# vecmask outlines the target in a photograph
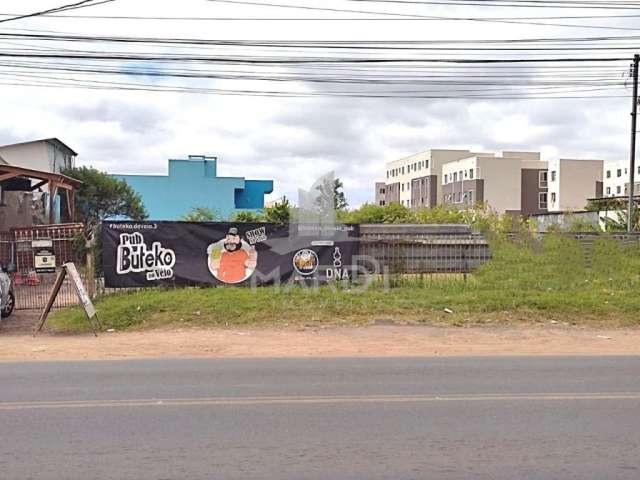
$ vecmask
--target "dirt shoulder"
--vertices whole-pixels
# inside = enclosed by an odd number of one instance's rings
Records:
[[[537,327],[439,327],[383,325],[385,326],[270,329],[185,329],[103,333],[97,338],[90,335],[54,335],[45,333],[35,338],[25,332],[0,332],[0,362],[29,361],[100,360],[142,358],[213,358],[272,357],[383,357],[421,356],[498,355],[589,355],[640,354],[640,329],[594,329],[545,325]]]

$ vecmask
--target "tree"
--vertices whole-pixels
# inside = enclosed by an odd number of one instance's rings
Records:
[[[263,221],[264,219],[261,214],[249,211],[240,211],[234,214],[232,219],[234,222],[247,223],[258,223]]]
[[[75,221],[82,222],[84,226],[82,238],[78,238],[75,243],[78,248],[76,254],[86,255],[86,268],[91,279],[100,269],[101,247],[98,232],[102,221],[109,218],[118,217],[127,217],[133,220],[143,220],[148,217],[141,198],[124,180],[119,180],[94,168],[85,166],[65,169],[60,173],[83,182],[75,193]],[[95,283],[90,280],[87,284],[89,296],[94,296]]]
[[[182,216],[182,221],[195,222],[200,222],[215,221],[219,219],[215,211],[210,208],[206,207],[194,207],[186,214]]]
[[[289,202],[287,198],[283,197],[281,201],[270,207],[266,207],[264,210],[264,221],[269,223],[284,224],[289,224],[291,217],[291,207]]]
[[[115,178],[94,168],[84,166],[66,169],[61,173],[82,182],[75,195],[75,221],[83,222],[85,238],[88,242],[93,238],[101,222],[106,219],[116,217],[127,217],[133,220],[144,220],[148,216],[141,198],[126,182]]]
[[[343,189],[343,185],[342,181],[338,178],[334,179],[333,192],[334,209],[337,211],[341,211],[345,210],[348,206],[345,195]]]

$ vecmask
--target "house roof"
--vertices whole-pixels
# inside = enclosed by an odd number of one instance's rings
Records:
[[[67,151],[72,155],[76,156],[79,154],[72,149],[62,141],[55,137],[50,137],[52,138],[48,138],[23,142],[15,143],[13,144],[1,145],[0,148],[1,149],[5,147],[10,147],[14,146],[25,145],[33,143],[44,142],[52,143],[62,149]]]
[[[0,181],[20,176],[35,179],[46,181],[52,181],[61,186],[69,186],[75,188],[79,187],[83,182],[73,178],[60,174],[26,168],[10,165],[0,165]]]

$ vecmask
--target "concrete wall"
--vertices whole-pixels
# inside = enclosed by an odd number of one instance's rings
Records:
[[[589,160],[557,159],[549,162],[549,212],[580,210],[585,208],[588,199],[596,197],[598,191],[597,182],[602,182],[603,160]],[[552,180],[552,174],[555,170],[557,179]],[[555,202],[552,200],[555,192]]]
[[[413,208],[430,208],[435,207],[438,203],[438,199],[437,195],[438,189],[438,183],[436,174],[412,180],[412,188],[411,186],[412,199],[411,204]]]
[[[516,158],[520,159],[524,161],[541,161],[541,156],[540,152],[513,151],[504,151],[502,155],[505,158]]]
[[[0,206],[0,232],[6,232],[12,228],[25,227],[29,227],[34,225],[34,220],[38,223],[36,218],[34,219],[34,207],[33,196],[31,192],[26,192],[13,191],[2,193],[2,203]]]
[[[30,143],[19,144],[0,147],[0,156],[11,165],[43,171],[52,171],[52,166],[47,144],[44,142],[34,142]]]
[[[541,214],[547,212],[549,208],[540,208],[540,194],[547,194],[547,204],[548,202],[548,188],[544,188],[540,186],[540,174],[543,172],[547,172],[547,168],[539,169],[523,168],[521,172],[522,177],[521,196],[521,215]]]

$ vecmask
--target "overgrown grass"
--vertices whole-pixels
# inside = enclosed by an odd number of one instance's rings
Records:
[[[314,289],[297,287],[291,288],[195,288],[141,291],[104,297],[95,302],[104,327],[120,330],[184,326],[212,326],[219,327],[303,325],[308,324],[364,324],[380,319],[425,323],[462,325],[472,323],[557,320],[575,324],[620,326],[640,324],[640,248],[636,246],[622,246],[615,240],[603,238],[596,241],[590,255],[586,256],[579,242],[567,237],[550,235],[541,242],[526,238],[516,243],[502,239],[492,240],[493,259],[468,278],[428,276],[395,278],[388,289],[382,282],[366,289],[331,286]],[[86,331],[89,327],[80,308],[74,308],[56,312],[49,322],[54,330],[67,332]],[[445,308],[453,310],[453,314],[443,312]]]

